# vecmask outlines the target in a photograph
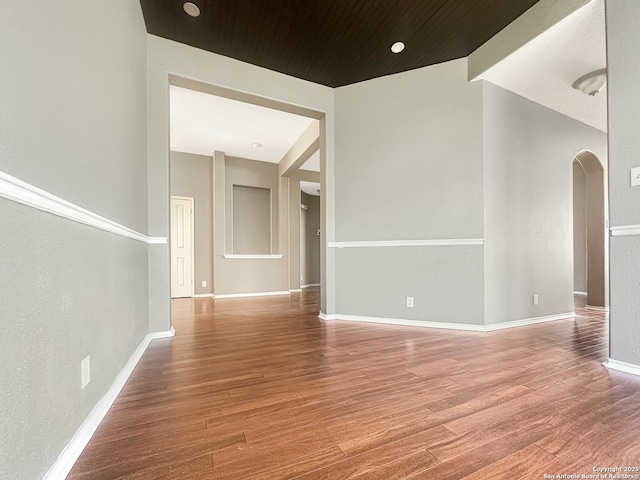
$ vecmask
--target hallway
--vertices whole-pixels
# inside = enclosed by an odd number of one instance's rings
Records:
[[[481,333],[348,322],[323,322],[317,318],[319,291],[315,288],[289,296],[236,299],[182,299],[171,302],[176,337],[152,342],[118,399],[78,461],[68,479],[176,479],[372,479],[543,478],[543,474],[593,474],[593,467],[637,466],[640,450],[637,434],[640,429],[640,379],[603,368],[609,347],[606,315],[577,308],[577,318],[487,333]]]

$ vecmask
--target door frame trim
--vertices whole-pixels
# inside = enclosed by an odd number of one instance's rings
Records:
[[[194,197],[179,196],[175,195],[170,195],[170,200],[173,199],[185,201],[190,201],[190,225],[191,247],[191,288],[190,297],[193,298],[195,294],[195,227],[195,201]],[[169,231],[168,241],[170,250],[169,255],[171,260],[171,231]],[[188,297],[175,297],[171,296],[171,290],[170,293],[170,298],[190,298]],[[170,281],[172,276],[171,267],[171,261],[170,264]],[[171,228],[171,220],[169,223]],[[170,216],[171,214],[171,208],[170,210]]]

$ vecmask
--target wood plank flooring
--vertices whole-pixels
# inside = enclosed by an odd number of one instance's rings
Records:
[[[71,472],[69,480],[160,479],[185,480],[232,479],[481,479],[542,479],[544,474],[591,474],[596,466],[639,466],[640,460],[640,378],[602,368],[608,352],[608,323],[606,315],[577,308],[578,318],[488,333],[478,333],[347,322],[324,322],[318,319],[318,290],[312,289],[291,296],[238,299],[182,299],[172,301],[176,337],[152,342],[118,399]]]

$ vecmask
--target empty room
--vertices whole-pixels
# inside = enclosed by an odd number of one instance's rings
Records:
[[[57,2],[4,2],[0,19],[0,270],[1,274],[0,480],[212,479],[447,479],[640,478],[640,171],[639,112],[640,4],[635,0],[427,0],[385,1],[65,0]]]

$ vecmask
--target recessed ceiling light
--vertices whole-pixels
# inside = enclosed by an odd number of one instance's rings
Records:
[[[405,44],[402,42],[395,42],[391,47],[391,51],[395,54],[397,54],[403,51],[405,47]]]
[[[189,15],[193,17],[198,17],[200,14],[200,8],[195,4],[191,2],[185,2],[183,6],[184,11]]]
[[[252,144],[252,148],[256,149],[261,147],[263,145],[261,144],[256,142]]]

